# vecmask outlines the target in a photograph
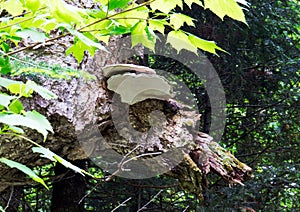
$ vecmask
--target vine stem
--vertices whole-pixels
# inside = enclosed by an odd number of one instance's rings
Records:
[[[34,141],[24,136],[14,133],[2,133],[5,135],[10,135],[18,137],[23,139],[27,141],[36,146],[43,148],[44,147]]]

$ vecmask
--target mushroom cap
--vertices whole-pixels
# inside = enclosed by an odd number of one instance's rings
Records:
[[[108,88],[116,93],[120,94],[122,102],[132,105],[138,102],[148,99],[154,99],[167,100],[173,97],[172,88],[169,84],[167,80],[161,76],[156,75],[128,73],[120,74],[112,76],[107,80]]]

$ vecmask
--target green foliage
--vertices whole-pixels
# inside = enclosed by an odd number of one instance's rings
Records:
[[[167,28],[172,29],[167,37],[176,36],[175,39],[182,39],[190,45],[187,49],[197,54],[197,48],[214,53],[218,50],[222,50],[213,42],[209,42],[202,39],[187,39],[186,32],[182,28],[185,24],[189,26],[194,26],[194,19],[182,13],[175,13],[176,7],[183,8],[183,4],[182,0],[170,1],[172,0],[152,0],[139,4],[129,0],[123,1],[100,1],[101,5],[97,10],[84,9],[68,3],[62,0],[53,0],[49,1],[41,0],[20,1],[16,0],[10,0],[0,3],[0,8],[10,13],[0,24],[0,42],[5,50],[5,55],[9,56],[18,51],[18,44],[23,40],[30,40],[32,48],[40,43],[46,43],[50,41],[57,40],[63,36],[72,35],[74,39],[74,44],[66,51],[66,55],[71,54],[81,63],[86,50],[93,56],[96,49],[106,51],[104,46],[98,40],[108,42],[110,36],[124,34],[132,34],[132,45],[134,46],[140,43],[154,51],[156,40],[155,30],[163,34]],[[226,15],[232,18],[246,23],[242,9],[235,0],[225,1],[204,1],[204,7],[210,9],[222,18]],[[203,6],[201,2],[189,0],[184,2],[190,7],[194,4]],[[54,30],[61,30],[64,35],[56,37],[50,33]],[[179,51],[186,48],[182,47],[178,47],[178,41],[169,42],[173,46]],[[7,40],[9,40],[15,44],[15,47],[8,49]],[[3,64],[1,73],[9,73]],[[3,57],[2,63],[6,64],[8,60]]]
[[[45,141],[49,130],[53,134],[53,130],[47,118],[36,111],[24,111],[24,107],[19,99],[23,97],[30,97],[34,91],[38,93],[43,97],[47,99],[51,99],[56,98],[56,95],[48,90],[42,87],[37,85],[33,82],[29,81],[25,84],[22,82],[12,80],[0,77],[0,86],[7,89],[10,94],[6,93],[1,90],[0,95],[1,98],[0,103],[0,123],[2,123],[0,131],[0,135],[11,134],[16,133],[16,135],[25,133],[22,129],[16,126],[27,127],[38,131],[43,135]],[[28,175],[32,179],[48,188],[43,180],[39,177],[28,167],[17,162],[15,162],[5,158],[1,158],[0,162],[4,163],[12,168],[16,168]],[[35,142],[32,143],[36,144]]]
[[[225,88],[227,100],[227,124],[222,141],[224,146],[236,153],[237,157],[256,169],[255,179],[246,183],[244,187],[239,186],[230,188],[217,177],[210,176],[211,183],[206,190],[204,206],[191,195],[184,194],[173,180],[158,178],[138,181],[119,179],[99,185],[94,178],[89,188],[92,192],[87,198],[87,204],[90,210],[110,211],[129,197],[134,197],[123,207],[136,212],[134,206],[146,204],[162,188],[163,192],[149,206],[167,211],[242,211],[249,207],[259,211],[297,211],[299,207],[299,152],[300,128],[299,117],[300,69],[299,64],[300,36],[299,4],[296,0],[286,1],[266,1],[250,0],[250,10],[246,15],[249,28],[242,23],[232,21],[225,16],[244,22],[245,18],[238,4],[244,6],[248,5],[244,0],[232,1],[203,1],[185,0],[186,7],[181,1],[158,0],[150,2],[150,7],[140,7],[136,4],[124,4],[130,1],[124,1],[118,6],[118,1],[98,0],[102,6],[96,10],[85,10],[75,15],[65,16],[56,8],[51,9],[57,18],[45,15],[49,9],[42,9],[44,3],[24,5],[17,1],[10,0],[2,4],[11,15],[18,15],[28,8],[34,12],[17,17],[1,19],[0,28],[2,54],[0,58],[1,73],[9,73],[12,67],[9,62],[10,58],[3,53],[14,52],[21,41],[20,33],[27,29],[44,33],[44,39],[53,38],[51,31],[55,29],[66,34],[67,24],[79,34],[73,33],[74,43],[66,53],[74,55],[78,61],[82,60],[86,49],[91,55],[96,50],[95,46],[88,47],[86,43],[101,41],[108,42],[108,38],[113,35],[132,34],[133,44],[141,43],[153,50],[157,39],[152,32],[169,33],[168,42],[178,51],[185,49],[196,53],[198,48],[213,53],[219,53],[221,57],[208,56],[217,70]],[[209,100],[205,95],[204,85],[184,67],[180,66],[173,61],[149,57],[149,64],[170,71],[183,80],[195,94],[204,120],[207,110],[209,112]],[[10,110],[14,113],[23,114],[18,96],[1,93],[1,109]],[[88,170],[100,177],[104,175],[99,169],[93,167]],[[27,200],[33,202],[36,196],[30,194]],[[231,54],[223,54],[219,44]],[[10,130],[15,131],[22,129],[10,125]],[[178,12],[183,8],[191,8],[185,9],[184,15]],[[183,46],[179,41],[184,41],[190,45]],[[31,72],[36,69],[28,69],[22,73]],[[61,72],[57,71],[54,76],[59,76]],[[32,193],[38,193],[36,189],[32,189]],[[219,23],[220,17],[225,22]],[[71,77],[76,75],[71,71]],[[170,184],[170,188],[163,187]],[[82,41],[81,35],[85,36]],[[229,5],[229,10],[225,9]],[[49,157],[53,159],[49,152]]]
[[[33,147],[32,149],[34,153],[40,153],[41,155],[41,157],[47,158],[52,161],[60,163],[67,168],[71,169],[77,173],[78,173],[84,176],[85,174],[91,177],[95,177],[84,170],[82,169],[81,169],[57,155],[48,149],[47,149],[43,147]]]
[[[35,181],[42,184],[44,187],[48,189],[48,188],[43,179],[37,176],[34,171],[29,168],[26,166],[17,162],[15,162],[11,160],[4,158],[0,158],[0,162],[1,162],[12,168],[16,168],[21,171],[27,175]]]
[[[300,89],[299,84],[300,56],[299,47],[300,34],[299,27],[300,19],[298,1],[277,1],[271,2],[252,0],[249,12],[246,13],[248,27],[225,18],[222,24],[218,23],[215,15],[211,14],[207,16],[207,11],[202,11],[204,15],[199,15],[193,11],[185,11],[189,15],[198,21],[194,23],[198,29],[202,29],[197,36],[205,38],[212,38],[231,54],[220,54],[219,58],[208,55],[219,75],[226,92],[227,108],[227,122],[222,141],[223,146],[235,153],[237,157],[258,171],[254,173],[255,179],[247,182],[244,188],[239,187],[229,189],[217,179],[211,184],[207,194],[209,204],[205,209],[209,211],[230,210],[238,205],[251,207],[257,211],[296,211],[299,207],[299,159],[299,111],[299,97]],[[189,74],[187,70],[184,78],[192,87],[199,100],[199,107],[203,114],[209,114],[209,99],[205,98],[205,90],[202,85],[197,87],[188,82]],[[171,71],[177,68],[168,62]],[[216,204],[222,208],[215,208]]]
[[[244,2],[244,5],[247,6],[247,4],[245,1],[227,0],[204,0],[204,6],[209,9],[213,12],[223,20],[224,16],[226,15],[236,20],[246,23],[245,17],[241,7],[236,3],[239,2]]]

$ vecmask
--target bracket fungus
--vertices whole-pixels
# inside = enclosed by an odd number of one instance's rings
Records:
[[[102,68],[102,70],[104,74],[104,76],[108,78],[114,75],[126,73],[130,72],[139,73],[152,74],[156,74],[155,70],[145,66],[141,66],[132,64],[115,64],[113,65],[108,65]]]
[[[114,65],[103,67],[104,75],[109,78],[107,81],[107,85],[108,89],[117,93],[121,96],[121,101],[130,105],[143,101],[147,99],[154,99],[167,100],[173,97],[172,88],[164,77],[157,75],[155,71],[147,67],[134,65],[124,64],[118,64]]]

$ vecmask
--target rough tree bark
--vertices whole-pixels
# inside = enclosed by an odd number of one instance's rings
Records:
[[[202,190],[207,182],[206,176],[210,171],[214,171],[230,183],[241,183],[251,176],[251,168],[239,161],[232,155],[217,144],[209,135],[191,130],[191,126],[196,124],[200,117],[188,108],[171,100],[161,100],[149,99],[129,107],[129,117],[130,125],[120,123],[124,131],[131,126],[136,130],[147,134],[150,128],[149,118],[153,111],[160,111],[166,118],[163,128],[158,133],[152,131],[148,138],[147,144],[133,150],[139,142],[129,135],[126,139],[118,134],[111,116],[113,93],[106,88],[106,79],[103,75],[101,69],[105,65],[119,63],[126,63],[128,58],[127,51],[141,54],[141,49],[130,50],[130,45],[119,48],[117,42],[110,42],[114,45],[110,50],[113,54],[97,53],[93,60],[89,60],[81,67],[97,77],[97,79],[87,81],[81,78],[68,81],[39,78],[39,82],[58,95],[58,100],[47,101],[38,96],[26,102],[26,109],[35,109],[47,116],[53,126],[55,133],[48,136],[47,142],[43,143],[41,137],[36,132],[28,131],[27,136],[43,145],[59,155],[71,161],[82,160],[97,155],[106,150],[107,146],[98,143],[97,138],[89,126],[93,123],[116,152],[123,155],[131,153],[135,156],[147,153],[160,152],[167,152],[171,148],[179,148],[186,145],[190,151],[179,151],[181,155],[173,156],[183,158],[182,162],[174,168],[170,163],[169,170],[166,174],[179,179],[183,188],[198,195],[202,199]],[[22,163],[32,167],[49,162],[30,152],[32,145],[23,140],[1,136],[0,141],[0,157],[5,157]],[[33,183],[17,171],[0,164],[0,192],[11,186]],[[54,59],[64,65],[64,55]],[[162,164],[147,164],[154,169],[159,169]],[[54,60],[52,54],[48,57],[43,55],[43,60]],[[126,107],[123,102],[119,107]]]

